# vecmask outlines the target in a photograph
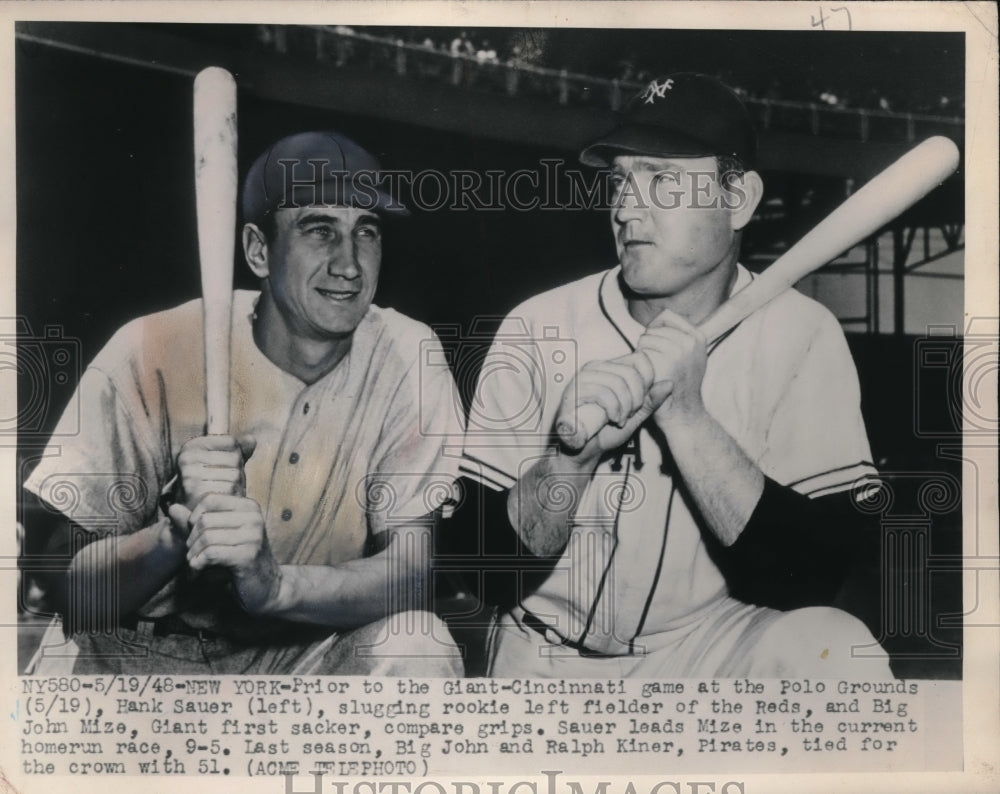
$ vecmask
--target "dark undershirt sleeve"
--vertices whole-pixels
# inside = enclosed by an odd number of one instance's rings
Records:
[[[97,539],[98,535],[82,528],[64,516],[57,510],[46,505],[33,493],[25,489],[22,493],[21,511],[26,534],[20,562],[22,573],[37,582],[43,594],[43,602],[32,606],[44,613],[53,613],[62,615],[65,629],[69,634],[82,627],[71,625],[72,616],[69,609],[67,575],[73,556],[85,546]]]
[[[875,534],[871,532],[870,519],[856,508],[852,490],[811,499],[766,477],[764,489],[756,507],[741,535],[730,547],[718,549],[719,561],[729,583],[731,592],[737,598],[782,609],[831,603],[837,595],[859,550],[867,547]]]
[[[833,604],[860,548],[866,556],[872,553],[871,541],[878,539],[866,516],[855,507],[851,491],[811,499],[766,477],[764,490],[751,517],[737,541],[728,548],[708,542],[713,555],[726,577],[732,595],[741,600],[780,609]],[[465,478],[466,498],[454,516],[445,522],[437,538],[437,560],[453,571],[458,568],[468,589],[490,604],[511,605],[525,596],[551,569],[552,561],[535,558],[522,544],[506,515],[507,490],[498,492]]]
[[[443,521],[435,538],[435,554],[434,565],[437,570],[450,570],[462,588],[489,604],[509,608],[535,590],[551,572],[559,558],[537,558],[523,543],[508,518],[507,509],[508,490],[496,490],[468,477],[462,477],[461,482],[464,498],[452,517]]]

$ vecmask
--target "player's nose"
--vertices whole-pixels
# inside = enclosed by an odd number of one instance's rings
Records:
[[[621,207],[614,209],[612,216],[614,228],[619,228],[627,226],[631,222],[638,222],[641,218],[642,213],[640,208],[636,207]]]
[[[640,218],[644,205],[638,196],[632,193],[623,193],[616,197],[612,206],[612,215],[617,223],[622,224]]]
[[[351,280],[358,278],[361,273],[352,244],[340,244],[328,252],[326,268],[328,275]]]

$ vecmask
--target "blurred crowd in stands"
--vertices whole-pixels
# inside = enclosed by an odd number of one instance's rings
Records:
[[[562,103],[610,102],[614,108],[655,75],[675,68],[668,64],[643,63],[639,57],[627,56],[611,61],[571,51],[562,46],[549,46],[550,33],[544,30],[491,29],[488,33],[456,29],[402,27],[352,28],[347,26],[301,27],[259,25],[258,43],[289,55],[332,60],[336,65],[388,69],[422,78],[443,79],[469,87],[505,89],[510,93],[557,96]],[[824,110],[923,115],[954,118],[965,116],[963,95],[936,95],[917,84],[904,89],[882,90],[873,82],[860,89],[855,84],[817,83],[811,75],[793,70],[784,78],[737,75],[724,68],[715,74],[747,99],[775,103],[807,103]]]

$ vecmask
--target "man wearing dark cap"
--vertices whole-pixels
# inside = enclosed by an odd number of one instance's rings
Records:
[[[445,626],[427,610],[429,535],[453,484],[456,468],[443,453],[442,440],[461,431],[453,417],[454,384],[446,367],[419,375],[416,363],[422,346],[438,344],[429,327],[372,303],[381,265],[383,223],[407,210],[380,186],[377,160],[346,136],[327,132],[297,134],[275,143],[252,164],[242,192],[244,255],[261,285],[260,292],[236,291],[233,298],[230,435],[206,435],[201,301],[134,320],[117,333],[83,374],[78,390],[82,430],[51,448],[25,485],[36,501],[35,520],[47,518],[65,538],[67,518],[74,534],[69,570],[52,584],[69,641],[40,651],[34,673],[66,668],[71,655],[73,672],[261,674],[298,673],[457,675],[463,667]],[[109,501],[118,517],[114,525],[95,528],[87,517],[106,514]]]
[[[860,412],[857,376],[837,319],[818,304],[791,290],[754,314],[710,349],[697,325],[754,278],[738,261],[741,235],[762,197],[753,126],[737,95],[710,77],[682,72],[653,81],[626,107],[620,124],[581,153],[583,163],[609,169],[615,190],[610,216],[619,265],[535,297],[510,312],[485,363],[469,417],[462,472],[506,495],[507,516],[530,553],[550,561],[551,571],[523,589],[518,604],[499,620],[490,645],[491,673],[498,676],[587,677],[890,677],[886,655],[860,620],[823,604],[838,585],[830,571],[849,549],[856,502],[875,487],[875,473]],[[610,422],[579,449],[555,442],[555,423],[589,402],[601,406]],[[538,340],[535,367],[500,366],[517,336]],[[785,597],[800,584],[810,585],[799,603]],[[495,432],[500,416],[509,418],[506,434]],[[576,356],[571,372],[556,362]]]

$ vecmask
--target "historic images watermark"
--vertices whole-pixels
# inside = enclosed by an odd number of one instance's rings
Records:
[[[305,784],[297,783],[294,774],[285,774],[284,794],[323,794],[329,790],[338,794],[558,794],[562,792],[577,794],[620,794],[745,794],[745,784],[738,780],[716,781],[682,781],[663,780],[637,785],[626,778],[617,778],[613,781],[603,780],[587,784],[587,789],[581,782],[568,778],[560,780],[562,770],[541,770],[547,780],[540,786],[537,781],[520,780],[487,781],[482,785],[472,781],[452,780],[446,784],[435,781],[425,781],[415,784],[409,781],[327,780],[324,772],[312,772],[313,779],[312,788],[298,787]]]
[[[537,168],[470,170],[361,170],[351,173],[334,168],[325,160],[308,160],[309,170],[297,160],[278,160],[284,171],[285,198],[278,208],[285,209],[316,205],[352,204],[361,209],[402,209],[401,196],[406,196],[409,207],[424,211],[514,211],[521,212],[607,209],[624,205],[641,209],[736,209],[748,198],[741,184],[741,167],[691,168],[666,161],[642,164],[646,174],[640,179],[633,170],[615,167],[610,170],[581,169],[560,158],[542,158]],[[720,182],[725,189],[714,188]]]

